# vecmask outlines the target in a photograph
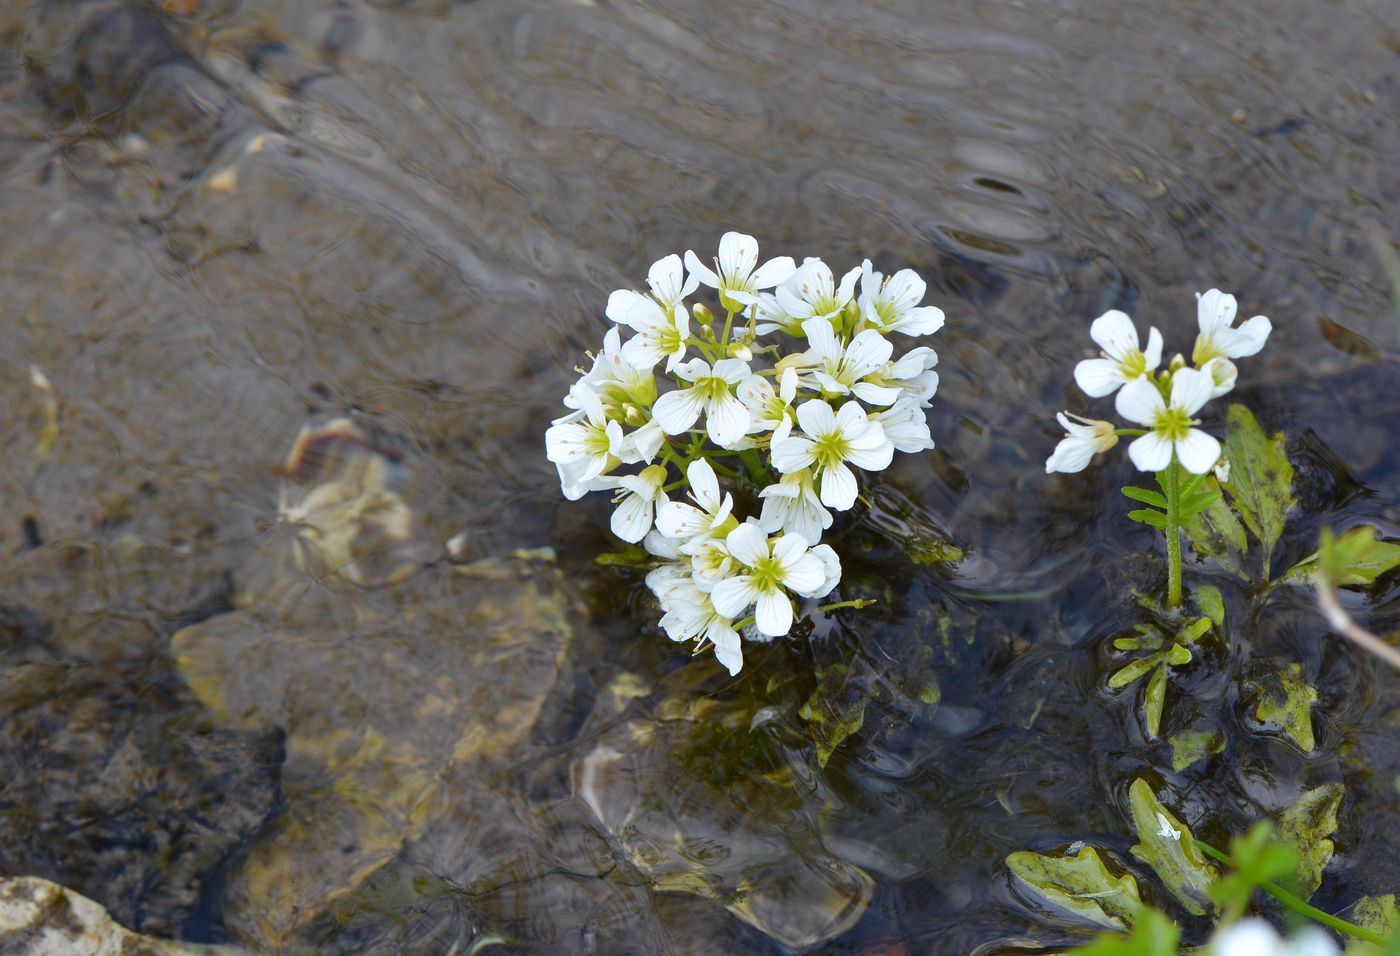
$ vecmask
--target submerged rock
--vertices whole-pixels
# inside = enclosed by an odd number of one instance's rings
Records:
[[[227,947],[163,941],[139,935],[122,927],[96,902],[50,881],[34,877],[0,877],[0,951],[12,956],[239,956],[244,950]]]

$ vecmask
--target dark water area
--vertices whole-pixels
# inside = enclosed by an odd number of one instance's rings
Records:
[[[1110,690],[1111,642],[1145,620],[1135,595],[1165,588],[1158,534],[1127,521],[1119,487],[1135,479],[1121,448],[1080,476],[1046,476],[1058,409],[1105,415],[1073,386],[1092,318],[1118,307],[1189,353],[1197,292],[1218,286],[1275,327],[1232,395],[1287,440],[1298,499],[1272,561],[1282,569],[1312,553],[1323,526],[1400,531],[1400,312],[1377,249],[1400,238],[1400,29],[1392,0],[1155,3],[494,0],[465,2],[88,2],[4,3],[0,22],[0,876],[42,875],[92,897],[133,930],[269,953],[1053,953],[1089,935],[1013,890],[1005,856],[1087,840],[1103,848],[1199,941],[1207,934],[1132,859],[1127,786],[1144,774],[1181,819],[1216,845],[1325,782],[1345,784],[1333,859],[1312,902],[1329,911],[1400,888],[1400,677],[1329,633],[1308,588],[1261,589],[1191,557],[1186,580],[1222,588],[1229,632],[1171,682],[1163,731],[1219,730],[1224,749],[1177,771],[1167,743],[1144,735],[1140,689]],[[936,337],[942,381],[929,416],[936,450],[899,458],[834,530],[848,596],[877,597],[877,606],[817,619],[747,656],[740,678],[666,641],[639,572],[594,562],[613,546],[604,496],[566,503],[541,439],[586,352],[602,340],[609,291],[634,287],[663,254],[710,249],[729,228],[754,234],[767,253],[918,270],[949,322]],[[1252,716],[1261,683],[1292,663],[1317,690],[1312,753]],[[865,702],[862,725],[823,762],[801,707],[842,667],[833,699]],[[1400,628],[1400,584],[1393,573],[1344,603],[1378,634]],[[1221,435],[1225,402],[1214,403],[1205,425]]]

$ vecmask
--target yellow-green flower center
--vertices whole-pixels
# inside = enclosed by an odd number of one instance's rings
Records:
[[[1146,357],[1142,351],[1136,350],[1127,355],[1119,364],[1120,371],[1126,380],[1130,381],[1146,374],[1147,368],[1147,362]]]
[[[597,455],[608,453],[610,449],[610,439],[606,432],[605,426],[596,426],[589,424],[584,444],[590,454]]]
[[[782,586],[783,576],[783,570],[780,562],[776,557],[767,556],[758,559],[751,568],[751,583],[757,590],[766,593],[778,590]]]
[[[695,383],[696,392],[707,402],[717,402],[729,394],[729,385],[724,379],[717,376],[699,377]]]
[[[1175,443],[1185,439],[1193,423],[1188,413],[1176,406],[1170,406],[1156,414],[1152,427],[1164,438]]]
[[[821,468],[826,469],[833,468],[843,462],[849,455],[851,449],[849,441],[838,432],[832,432],[815,440],[812,452],[816,461]]]

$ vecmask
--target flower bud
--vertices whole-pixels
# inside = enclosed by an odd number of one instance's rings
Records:
[[[739,342],[731,344],[728,350],[729,355],[746,362],[752,361],[753,355],[752,351],[747,343]]]
[[[1185,367],[1187,363],[1184,357],[1181,353],[1177,353],[1171,360],[1169,364],[1169,371],[1173,373]]]
[[[704,303],[695,303],[692,308],[693,315],[702,327],[708,328],[713,320],[713,315],[710,309]]]
[[[632,427],[638,427],[646,423],[646,418],[643,412],[634,404],[629,403],[624,406],[624,420],[626,424]]]

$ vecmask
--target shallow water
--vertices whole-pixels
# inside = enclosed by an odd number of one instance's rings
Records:
[[[1196,291],[1218,285],[1275,322],[1268,348],[1242,364],[1238,397],[1288,437],[1300,496],[1274,561],[1282,568],[1312,551],[1320,526],[1368,522],[1400,534],[1400,319],[1370,238],[1400,229],[1400,39],[1389,0],[1150,3],[475,2],[114,2],[9,4],[0,14],[0,555],[0,873],[46,875],[96,898],[128,926],[159,935],[327,951],[629,952],[779,952],[779,945],[710,898],[654,891],[579,792],[578,770],[602,745],[626,750],[661,808],[682,818],[694,873],[793,857],[860,867],[874,882],[865,915],[817,952],[870,954],[1036,951],[1082,938],[1011,891],[1006,854],[1089,839],[1127,854],[1127,784],[1145,769],[1173,795],[1180,815],[1214,843],[1321,782],[1346,782],[1336,854],[1315,902],[1329,910],[1400,885],[1393,783],[1400,766],[1397,679],[1327,634],[1305,591],[1279,590],[1250,627],[1246,591],[1204,564],[1190,570],[1227,590],[1233,650],[1192,669],[1168,700],[1169,720],[1221,719],[1225,753],[1175,773],[1167,746],[1143,739],[1133,696],[1108,693],[1106,643],[1138,621],[1130,589],[1161,586],[1153,534],[1124,520],[1125,455],[1076,478],[1045,477],[1057,408],[1088,409],[1070,380],[1091,318],[1114,306],[1162,329],[1171,351],[1190,345]],[[666,642],[636,575],[592,562],[610,544],[605,501],[563,502],[540,438],[586,349],[598,347],[606,298],[667,252],[709,248],[730,227],[754,233],[767,251],[920,271],[946,315],[931,455],[901,456],[839,536],[850,591],[882,603],[751,655],[738,682]],[[431,565],[403,582],[345,581],[295,564],[293,535],[277,521],[285,459],[302,426],[349,419],[414,517],[401,559]],[[1313,755],[1250,721],[1251,679],[1292,661],[1319,690]],[[797,709],[833,663],[850,667],[842,693],[869,696],[863,727],[820,767]],[[529,614],[533,668],[507,656],[496,691],[518,703],[481,739],[481,680],[455,654],[484,635],[503,642]],[[187,682],[171,637],[202,624],[253,646],[221,675],[247,691]],[[289,886],[287,849],[345,840],[342,856],[305,877],[280,918],[263,892]],[[1395,576],[1348,603],[1380,632],[1400,626]],[[435,558],[461,531],[470,575]],[[948,540],[965,553],[953,564],[911,559]],[[512,552],[553,546],[559,568]]]

